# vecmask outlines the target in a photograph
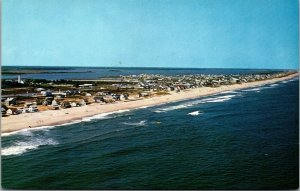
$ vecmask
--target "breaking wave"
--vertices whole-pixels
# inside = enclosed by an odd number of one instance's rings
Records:
[[[184,104],[180,104],[182,105],[172,106],[168,107],[153,111],[157,113],[158,113],[170,111],[178,109],[180,109],[188,107],[190,105]]]
[[[179,109],[186,108],[202,103],[207,103],[222,102],[227,101],[238,95],[223,95],[225,96],[221,96],[210,98],[209,98],[198,100],[187,102],[188,103],[178,105],[165,107],[161,108],[159,108],[153,112],[160,113],[175,110]]]
[[[4,148],[2,148],[1,153],[2,156],[15,155],[19,155],[31,150],[34,150],[41,146],[46,145],[56,145],[58,144],[55,140],[51,139],[34,138],[34,139],[27,141],[21,141],[17,142],[11,146]]]
[[[29,129],[30,128],[23,129],[16,131],[5,133],[1,133],[1,137],[11,136],[12,135],[16,135],[31,136],[32,134],[32,132],[42,130],[47,130],[55,127],[57,126],[39,126],[41,127],[36,127]],[[65,125],[66,124],[63,124],[59,126]]]
[[[40,130],[47,131],[50,129],[57,127],[70,125],[82,122],[88,122],[97,119],[106,119],[111,118],[113,117],[109,115],[121,113],[126,112],[131,110],[125,109],[127,110],[117,110],[119,111],[105,113],[99,114],[89,117],[82,118],[81,120],[76,120],[62,124],[50,126],[43,126],[31,128],[22,129],[17,131],[5,133],[1,133],[1,136],[4,137],[14,135],[25,135],[25,136],[34,131],[38,131]]]
[[[259,91],[263,88],[253,88],[251,89],[247,89],[241,91],[250,92],[255,91]]]
[[[86,122],[87,122],[98,119],[105,119],[112,118],[108,116],[111,114],[107,113],[102,113],[104,114],[98,114],[90,117],[86,117],[81,120],[81,121]]]
[[[278,84],[271,84],[270,87],[278,86]]]
[[[94,115],[89,117],[85,117],[80,120],[72,121],[74,122],[66,123],[61,125],[57,125],[59,126],[72,124],[77,123],[83,122],[87,122],[98,119],[108,119],[113,117],[109,115],[117,114],[129,111],[131,111],[127,109],[125,110],[120,110],[112,112],[103,113]]]
[[[195,111],[193,112],[188,113],[188,115],[196,116],[202,113],[198,111]]]
[[[145,126],[146,124],[146,120],[143,120],[139,122],[125,122],[122,124],[133,126]]]
[[[220,96],[215,98],[211,98],[205,99],[203,101],[211,103],[209,102],[223,102],[231,99],[237,95],[227,95],[225,96]]]

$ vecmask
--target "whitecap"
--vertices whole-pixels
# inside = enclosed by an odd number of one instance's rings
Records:
[[[28,129],[21,129],[23,130],[13,131],[14,132],[1,133],[1,136],[4,137],[13,135],[17,134],[21,134],[25,131],[28,131]]]
[[[217,102],[221,102],[229,100],[238,95],[236,95],[236,94],[234,95],[226,95],[215,97],[202,99],[188,102],[187,103],[174,106],[172,106],[160,108],[154,111],[154,112],[158,113],[170,111],[179,109],[186,108],[202,103]]]
[[[146,120],[143,120],[139,122],[125,122],[122,124],[133,126],[145,126],[146,124]]]
[[[188,107],[188,105],[186,104],[179,104],[181,105],[171,106],[167,107],[156,110],[154,112],[158,113],[170,111],[184,108]]]
[[[91,116],[92,117],[86,117],[81,120],[82,121],[86,122],[96,119],[107,119],[112,117],[109,115],[122,113],[127,112],[131,110],[127,109],[125,110],[119,110],[117,111],[104,113]]]
[[[30,150],[32,150],[36,148],[36,146],[33,146],[30,145],[26,146],[12,146],[7,148],[3,148],[1,151],[1,155],[3,156],[14,155],[18,155]]]
[[[254,91],[258,91],[262,89],[263,88],[253,88],[251,89],[241,90],[244,91],[248,92],[249,90],[249,92]]]
[[[55,145],[59,144],[54,140],[52,139],[48,139],[34,138],[34,139],[27,141],[21,141],[17,142],[13,145],[8,147],[5,147],[1,149],[1,154],[2,156],[15,155],[19,155],[24,153],[28,151],[37,149],[39,146],[46,145]]]
[[[210,103],[223,102],[228,100],[230,99],[221,98],[220,99],[216,99],[207,101],[206,102]]]
[[[123,109],[125,110],[120,110],[112,112],[110,112],[110,114],[117,113],[121,113],[131,111],[128,109]]]
[[[231,99],[237,95],[227,95],[225,96],[221,96],[210,98],[208,98],[203,100],[201,100],[205,103],[209,102],[207,103],[214,102],[223,102]]]
[[[92,120],[99,119],[105,119],[112,118],[107,115],[110,115],[110,113],[104,113],[102,114],[98,114],[90,117],[86,117],[81,120],[80,123],[81,121],[84,122],[88,122]]]
[[[196,111],[188,113],[188,115],[196,116],[202,113],[198,112],[200,111]]]

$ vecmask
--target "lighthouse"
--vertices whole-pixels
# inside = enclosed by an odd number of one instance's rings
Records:
[[[17,82],[21,84],[24,84],[24,81],[22,81],[20,75],[18,75],[18,77]]]

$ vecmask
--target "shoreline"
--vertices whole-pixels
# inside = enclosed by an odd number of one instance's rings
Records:
[[[90,105],[81,107],[75,107],[67,109],[54,110],[50,110],[41,112],[33,113],[26,113],[18,115],[12,115],[8,117],[1,117],[1,137],[3,133],[9,133],[20,130],[25,129],[29,129],[29,125],[33,129],[48,126],[58,126],[78,121],[80,122],[83,118],[91,117],[100,114],[105,115],[108,113],[126,110],[135,109],[160,105],[168,103],[198,98],[211,95],[220,93],[225,91],[229,91],[242,89],[265,85],[275,83],[281,81],[288,80],[294,78],[299,77],[299,73],[295,73],[285,77],[277,78],[261,81],[252,82],[240,84],[228,85],[213,88],[211,87],[203,87],[192,89],[185,90],[178,93],[172,92],[168,95],[158,96],[133,101],[123,102],[118,102],[109,104],[101,105],[98,103],[94,103]]]

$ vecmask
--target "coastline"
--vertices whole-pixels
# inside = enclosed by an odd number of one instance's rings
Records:
[[[101,114],[105,115],[107,113],[125,110],[135,109],[159,105],[167,103],[191,99],[215,94],[220,93],[225,91],[229,91],[248,88],[270,84],[294,78],[299,76],[299,72],[285,77],[268,80],[252,82],[242,84],[238,84],[216,87],[217,88],[208,87],[204,87],[186,90],[178,93],[172,92],[171,91],[169,95],[157,96],[134,101],[124,102],[118,102],[110,104],[101,105],[98,103],[94,103],[90,105],[82,107],[76,107],[67,109],[55,110],[50,110],[41,112],[33,113],[27,113],[19,115],[12,115],[8,117],[1,117],[1,135],[4,133],[8,133],[31,127],[32,128],[47,126],[63,125],[64,124],[80,120],[84,118],[93,116]]]

